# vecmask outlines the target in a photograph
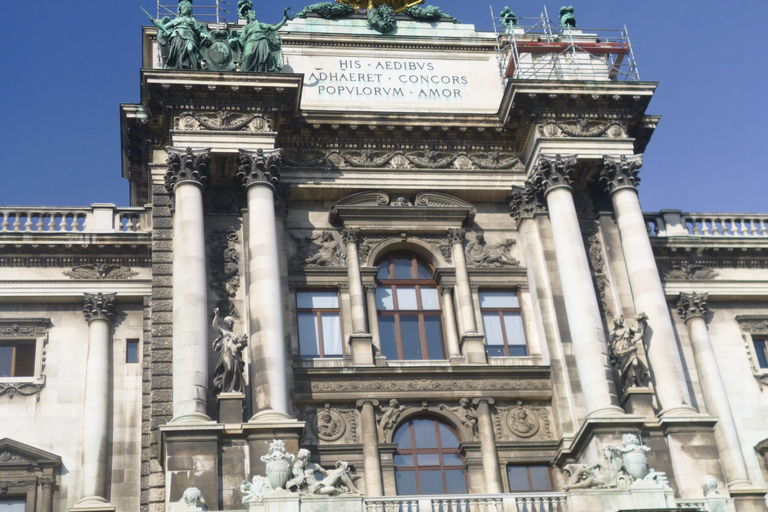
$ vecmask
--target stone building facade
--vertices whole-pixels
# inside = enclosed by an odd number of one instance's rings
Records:
[[[643,152],[659,119],[645,112],[656,83],[614,80],[608,60],[586,53],[568,61],[572,70],[594,69],[584,76],[505,78],[513,58],[518,69],[547,53],[516,57],[499,47],[497,34],[477,32],[471,24],[399,20],[397,37],[377,35],[363,19],[331,20],[310,17],[291,21],[282,29],[282,74],[163,70],[155,27],[144,29],[140,104],[121,104],[123,174],[131,186],[131,208],[98,203],[86,208],[0,208],[0,504],[6,512],[243,510],[241,482],[263,474],[272,440],[281,439],[291,455],[308,448],[312,462],[328,469],[345,460],[361,493],[335,497],[266,495],[253,510],[319,510],[332,498],[334,510],[490,510],[502,511],[765,510],[768,464],[768,216],[642,211],[638,197]],[[571,30],[568,44],[598,44],[596,36]],[[514,27],[502,39],[519,36],[522,46],[536,42]],[[232,380],[243,359],[242,381]]]

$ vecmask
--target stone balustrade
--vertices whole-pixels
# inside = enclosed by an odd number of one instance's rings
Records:
[[[647,229],[650,237],[692,236],[703,237],[768,237],[768,215],[764,214],[685,213],[678,210],[663,210],[657,213],[644,213]]]
[[[517,511],[556,512],[567,512],[567,499],[565,493],[552,493],[516,494],[498,495],[450,495],[428,496],[388,497],[364,498],[364,512],[439,512],[443,511],[460,512],[494,512]]]
[[[47,233],[124,232],[148,232],[150,228],[149,224],[151,217],[147,209],[140,207],[116,207],[110,204],[94,204],[90,208],[74,207],[43,208],[39,207],[6,207],[0,210],[0,233],[20,232],[25,233]]]

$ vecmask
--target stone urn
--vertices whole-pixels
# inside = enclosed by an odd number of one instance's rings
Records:
[[[268,454],[261,457],[261,459],[266,465],[266,477],[272,489],[277,490],[283,489],[290,478],[292,474],[292,465],[295,459],[294,455],[286,453],[284,442],[280,440],[274,440],[270,445]]]
[[[646,455],[641,451],[633,451],[628,453],[624,453],[622,456],[622,460],[625,471],[636,480],[641,480],[648,474],[648,464]]]

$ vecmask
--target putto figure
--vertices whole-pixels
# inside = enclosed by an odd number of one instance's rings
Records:
[[[244,363],[242,353],[247,344],[247,335],[238,336],[232,330],[234,319],[228,316],[223,320],[223,326],[219,325],[219,308],[214,308],[213,328],[220,334],[213,342],[213,348],[220,354],[214,371],[213,382],[216,394],[224,392],[243,392],[245,388],[244,375]]]
[[[243,49],[240,71],[245,72],[280,72],[283,66],[281,56],[282,41],[277,31],[284,26],[291,18],[287,15],[290,7],[284,8],[284,17],[282,21],[275,25],[259,22],[256,13],[253,9],[251,1],[241,2],[239,4],[239,14],[248,21],[241,34],[241,42]]]
[[[147,13],[150,20],[158,29],[158,42],[165,60],[164,69],[185,70],[201,70],[201,46],[206,41],[210,42],[211,37],[206,27],[196,21],[193,15],[192,1],[188,0],[179,0],[177,15],[172,21],[167,17],[157,21]]]

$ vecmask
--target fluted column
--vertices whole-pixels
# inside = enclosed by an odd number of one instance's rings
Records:
[[[205,247],[204,224],[203,191],[209,179],[210,150],[184,150],[168,147],[168,168],[165,179],[166,189],[175,196],[173,244],[173,413],[172,422],[191,422],[210,421],[207,411],[208,367],[207,275]]]
[[[494,404],[494,399],[490,398],[475,398],[472,403],[477,407],[478,429],[481,445],[481,452],[486,483],[486,491],[490,494],[498,494],[503,492],[499,471],[499,462],[497,449],[495,441],[495,433],[491,415],[490,406]]]
[[[378,313],[376,308],[375,293],[377,286],[375,283],[365,283],[364,287],[366,294],[366,303],[367,309],[369,330],[372,337],[372,344],[376,350],[376,355],[383,357],[381,351],[380,334],[378,324]]]
[[[636,312],[645,312],[648,317],[648,323],[651,340],[646,340],[646,350],[655,390],[662,410],[659,415],[691,414],[696,412],[692,406],[669,309],[650,242],[636,187],[640,180],[637,175],[642,164],[642,154],[629,157],[604,157],[604,166],[600,175],[600,181],[612,199]]]
[[[719,418],[715,428],[715,439],[729,488],[745,488],[751,486],[741,445],[725,387],[719,368],[706,323],[706,316],[708,312],[707,300],[708,294],[688,293],[681,293],[677,305],[677,312],[685,322],[691,342],[698,374],[700,378],[705,402],[709,411]]]
[[[381,467],[378,444],[378,437],[375,414],[375,409],[379,404],[378,400],[368,399],[357,400],[357,407],[361,409],[361,417],[363,449],[366,489],[366,495],[370,497],[382,496],[383,494]]]
[[[353,332],[350,336],[350,345],[354,363],[358,365],[374,365],[372,337],[367,331],[366,322],[366,315],[363,288],[358,255],[358,247],[359,229],[344,228],[342,232],[342,238],[345,245],[347,258],[348,280]]]
[[[552,228],[558,266],[569,328],[586,410],[588,416],[604,416],[623,415],[623,411],[618,405],[618,399],[609,359],[607,345],[596,294],[572,194],[571,179],[577,163],[576,155],[563,157],[539,155],[538,167],[529,180],[539,194],[545,198]]]
[[[452,296],[453,285],[443,284],[439,284],[439,290],[442,301],[445,330],[445,341],[449,359],[457,358],[461,356],[459,341],[457,332],[455,315]]]
[[[81,485],[82,496],[76,507],[101,507],[108,503],[107,496],[109,440],[109,426],[111,395],[111,323],[115,314],[116,294],[85,293],[83,313],[89,325],[88,352],[86,366],[85,393],[83,413]]]
[[[282,297],[275,213],[275,191],[280,178],[280,150],[264,150],[252,151],[240,150],[238,175],[247,194],[248,212],[248,222],[249,274],[250,282],[248,295],[251,315],[251,339],[249,344],[251,353],[250,376],[254,415],[251,421],[288,418],[289,405],[288,400]]]

